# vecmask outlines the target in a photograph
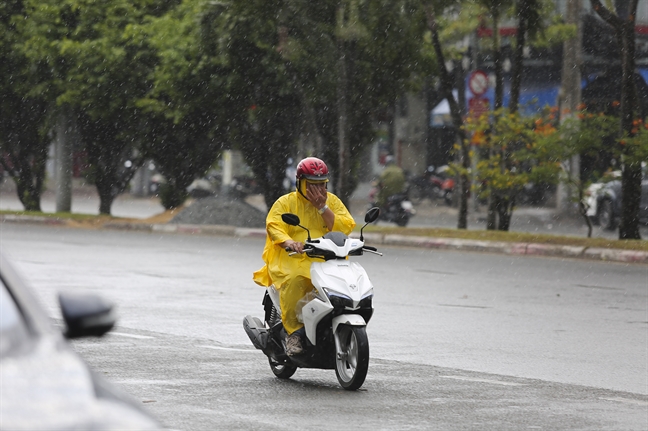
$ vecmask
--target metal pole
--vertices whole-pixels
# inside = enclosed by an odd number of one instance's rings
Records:
[[[55,128],[56,132],[55,144],[56,174],[56,212],[71,212],[72,190],[72,131],[69,110],[65,108],[59,113]]]

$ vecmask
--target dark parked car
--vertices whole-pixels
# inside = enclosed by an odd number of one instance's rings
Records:
[[[113,307],[95,295],[61,294],[59,298],[63,318],[66,324],[65,336],[51,325],[48,316],[26,285],[4,257],[0,256],[0,430],[21,430],[61,429],[70,430],[156,430],[162,428],[158,422],[141,409],[139,405],[91,370],[88,366],[72,349],[65,339],[89,336],[101,336],[112,328],[115,322]]]
[[[598,188],[593,196],[594,203],[592,212],[590,216],[595,224],[599,224],[603,229],[612,230],[616,228],[620,220],[621,212],[621,180],[614,180],[604,184]],[[642,181],[642,186],[639,216],[641,223],[648,224],[648,177],[644,177]]]

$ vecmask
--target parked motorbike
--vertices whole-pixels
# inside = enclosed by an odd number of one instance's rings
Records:
[[[426,197],[432,201],[438,199],[443,199],[446,204],[451,206],[453,199],[453,193],[455,185],[454,179],[447,174],[448,166],[445,165],[435,169],[433,165],[428,168],[425,173],[417,176],[413,176],[408,179],[409,189],[409,195],[414,203],[421,203]]]
[[[410,218],[414,216],[416,212],[411,201],[409,199],[408,193],[400,193],[388,197],[386,205],[380,207],[380,211],[379,220],[396,223],[398,226],[405,227],[409,222]],[[370,191],[369,196],[370,206],[373,207],[377,206],[375,201],[378,193],[377,187],[374,186]]]
[[[406,193],[393,195],[388,197],[386,205],[381,210],[379,219],[384,221],[396,223],[398,226],[405,227],[409,222],[410,218],[414,216],[416,212],[411,201],[409,199]]]
[[[347,258],[353,256],[360,256],[367,252],[383,256],[376,248],[364,245],[363,228],[378,218],[380,211],[377,207],[367,211],[359,239],[350,238],[342,232],[332,231],[317,239],[311,239],[309,230],[300,224],[299,217],[293,214],[283,214],[282,218],[285,223],[305,229],[309,234],[303,250],[308,256],[323,260],[311,263],[311,279],[315,288],[302,309],[302,316],[306,337],[303,354],[288,357],[285,351],[287,334],[282,324],[279,293],[274,286],[267,287],[262,303],[265,311],[265,321],[248,315],[244,318],[243,326],[253,345],[268,357],[270,367],[275,376],[281,379],[288,379],[300,368],[335,369],[338,381],[345,390],[355,390],[361,387],[365,380],[369,363],[369,348],[366,327],[373,313],[373,286],[361,265]]]

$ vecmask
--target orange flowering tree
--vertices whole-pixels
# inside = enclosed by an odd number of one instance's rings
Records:
[[[477,145],[480,157],[475,174],[477,184],[481,185],[479,190],[475,190],[482,198],[489,196],[494,202],[494,206],[498,220],[497,229],[508,231],[513,211],[520,194],[528,183],[545,183],[554,184],[558,181],[560,169],[560,159],[552,151],[558,131],[555,126],[552,111],[535,117],[523,117],[518,113],[512,113],[505,109],[501,109],[474,120],[467,120],[466,129],[473,135],[473,143]]]

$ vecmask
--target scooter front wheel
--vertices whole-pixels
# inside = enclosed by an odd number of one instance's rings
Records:
[[[290,364],[280,363],[271,358],[269,358],[270,367],[272,371],[275,376],[281,379],[289,379],[296,371],[297,367]]]
[[[347,390],[356,390],[361,387],[365,380],[367,374],[369,362],[369,345],[365,327],[361,326],[356,326],[340,325],[338,328],[338,334],[340,345],[340,351],[336,352],[336,375],[341,386]]]

